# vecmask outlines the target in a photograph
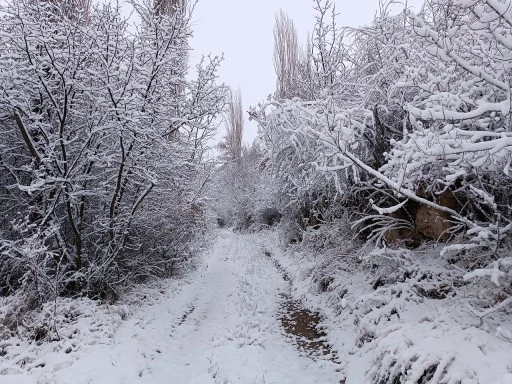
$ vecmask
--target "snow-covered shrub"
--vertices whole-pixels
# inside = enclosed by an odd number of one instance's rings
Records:
[[[480,383],[490,379],[485,364],[480,364],[481,349],[470,340],[485,337],[485,333],[475,329],[464,331],[453,327],[453,324],[443,321],[432,321],[426,320],[414,324],[401,326],[395,325],[387,328],[376,341],[374,367],[368,372],[373,384],[392,383],[431,384],[458,383]],[[421,338],[414,337],[413,334],[429,335]]]
[[[19,223],[12,226],[17,232],[19,239],[9,241],[5,240],[0,242],[0,264],[3,274],[4,293],[18,292],[23,294],[25,298],[25,303],[16,309],[19,313],[33,309],[49,298],[54,298],[60,295],[63,282],[67,277],[63,265],[63,258],[56,252],[51,250],[48,245],[50,240],[59,229],[54,227],[49,227],[42,230],[34,224]]]
[[[214,215],[219,219],[219,223],[241,230],[254,230],[274,225],[280,221],[282,214],[280,210],[279,197],[276,184],[265,167],[264,158],[258,143],[257,141],[250,147],[242,148],[240,158],[236,161],[225,161],[215,172],[210,194],[211,206]]]
[[[343,299],[338,294],[345,292],[344,288],[340,288],[338,279],[345,273],[359,268],[360,264],[360,259],[358,253],[358,247],[362,245],[353,237],[354,232],[351,230],[346,217],[342,217],[331,222],[322,224],[318,229],[309,228],[303,232],[303,237],[299,248],[313,254],[316,261],[314,268],[310,271],[311,275],[311,283],[317,293],[336,291],[338,301]]]
[[[291,257],[286,263],[295,274],[291,275],[297,295],[321,309],[333,310],[337,327],[330,330],[346,334],[339,346],[351,356],[374,356],[367,381],[374,383],[448,383],[499,382],[503,372],[494,374],[486,367],[502,357],[504,345],[492,337],[508,342],[512,299],[511,282],[512,217],[510,164],[512,155],[511,126],[512,3],[508,0],[428,0],[417,14],[408,9],[394,16],[383,10],[368,27],[335,29],[317,18],[314,31],[322,31],[319,44],[310,42],[295,74],[300,91],[294,89],[293,98],[272,97],[250,113],[259,124],[260,138],[269,159],[266,164],[279,183],[284,217],[280,225]],[[331,6],[329,1],[317,1],[321,17]],[[496,365],[509,370],[510,358]],[[354,346],[347,342],[355,335]]]
[[[482,269],[478,274],[469,274],[467,278],[490,276],[509,276],[507,256],[511,245],[512,216],[510,196],[512,181],[509,174],[511,158],[510,117],[512,9],[510,1],[483,0],[475,2],[461,1],[427,1],[418,15],[407,9],[395,17],[383,11],[370,26],[347,30],[352,39],[341,40],[343,65],[336,49],[322,51],[321,44],[313,47],[310,60],[339,66],[322,77],[312,66],[309,86],[315,89],[310,99],[270,100],[251,114],[260,124],[261,137],[270,159],[269,166],[282,183],[284,195],[306,207],[308,196],[326,194],[329,205],[338,204],[345,207],[346,214],[356,212],[353,222],[369,240],[380,246],[417,246],[426,241],[451,241],[441,254],[451,260],[457,258],[471,270]],[[317,20],[316,28],[325,31],[331,45],[340,35],[335,28]],[[325,1],[320,15],[331,6]],[[462,259],[479,256],[465,263]],[[315,60],[317,50],[322,60]],[[299,72],[297,82],[305,73]]]

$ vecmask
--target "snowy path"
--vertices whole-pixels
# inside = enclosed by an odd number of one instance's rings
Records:
[[[124,322],[114,336],[114,342],[110,345],[94,345],[81,352],[77,361],[50,374],[45,372],[45,379],[52,383],[94,383],[125,384],[134,383],[201,384],[216,383],[336,384],[340,382],[340,373],[336,371],[336,365],[328,360],[316,361],[300,354],[283,332],[278,315],[283,293],[289,288],[277,269],[263,253],[254,236],[235,234],[224,230],[219,236],[201,268],[195,272],[188,284],[182,284],[177,292],[170,292],[166,299]]]

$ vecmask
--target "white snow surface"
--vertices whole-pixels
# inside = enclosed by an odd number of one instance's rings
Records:
[[[407,383],[415,383],[429,367],[436,366],[432,383],[497,384],[512,384],[512,323],[506,314],[486,317],[482,323],[467,307],[467,298],[474,296],[469,285],[460,288],[457,295],[435,300],[419,296],[417,290],[421,284],[426,289],[437,282],[414,279],[375,289],[371,287],[371,276],[362,265],[353,270],[344,260],[352,251],[347,247],[329,259],[317,254],[280,249],[277,231],[243,234],[221,230],[195,270],[185,277],[140,286],[115,305],[100,304],[86,299],[78,300],[62,299],[58,304],[58,331],[61,341],[38,343],[15,337],[0,339],[0,384],[80,384],[84,383],[128,384],[132,383],[199,384],[259,383],[338,384],[384,383],[389,372],[402,372],[407,375]],[[283,293],[322,315],[321,326],[338,362],[334,362],[328,357],[310,356],[296,347],[281,325],[280,318],[283,308]],[[427,275],[438,276],[439,260],[410,255],[410,262],[419,263]],[[318,273],[323,270],[331,280],[326,290],[319,289]],[[0,322],[7,312],[8,303],[0,300]],[[51,302],[45,310],[51,313],[53,306]]]
[[[340,358],[347,384],[357,384],[392,383],[387,374],[403,375],[397,383],[416,384],[427,370],[434,365],[433,377],[426,382],[433,384],[512,384],[512,324],[510,312],[498,313],[484,318],[482,322],[470,309],[468,304],[485,291],[485,285],[454,287],[450,276],[453,271],[443,266],[438,250],[410,252],[403,265],[392,270],[408,269],[412,272],[416,267],[422,272],[406,280],[372,288],[372,281],[376,279],[378,271],[373,271],[363,262],[354,264],[350,241],[345,241],[345,246],[331,249],[325,254],[292,249],[282,250],[273,244],[279,244],[278,233],[267,232],[265,243],[275,250],[273,256],[290,277],[292,288],[291,295],[307,307],[318,311],[322,316],[321,326],[328,335],[330,344]],[[438,284],[438,276],[457,292],[456,296],[449,295],[443,299],[428,298],[418,293],[418,287],[429,288]],[[327,288],[321,288],[320,276],[329,282]],[[433,278],[423,280],[422,274]]]
[[[339,383],[343,376],[336,364],[326,359],[313,359],[300,352],[285,334],[278,318],[282,298],[280,294],[289,290],[288,284],[269,258],[264,255],[260,237],[253,235],[243,235],[221,230],[217,239],[197,269],[185,279],[169,280],[157,287],[142,287],[123,303],[112,306],[100,305],[88,300],[76,301],[63,300],[59,307],[75,313],[73,320],[59,322],[60,341],[39,344],[12,338],[1,341],[0,350],[0,384],[53,383],[57,384],[106,383],[110,384],[149,383],[183,384],[232,383],[273,383],[286,384]]]

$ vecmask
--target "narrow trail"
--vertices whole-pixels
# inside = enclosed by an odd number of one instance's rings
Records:
[[[56,383],[109,383],[224,384],[232,383],[251,384],[255,383],[296,384],[339,384],[342,376],[332,358],[321,358],[325,351],[312,356],[300,344],[300,334],[291,335],[302,318],[315,315],[308,312],[300,316],[302,309],[292,308],[288,314],[286,299],[290,284],[256,240],[258,235],[242,235],[222,230],[212,248],[208,253],[203,266],[196,271],[186,284],[182,284],[175,292],[170,292],[168,298],[151,307],[139,317],[135,316],[120,327],[111,345],[93,347],[68,369],[64,368],[55,372],[51,380]],[[312,336],[324,334],[312,332]]]

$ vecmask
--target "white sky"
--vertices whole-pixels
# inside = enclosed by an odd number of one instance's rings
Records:
[[[245,111],[264,99],[275,90],[275,77],[272,58],[273,52],[273,29],[275,13],[282,9],[290,15],[294,20],[301,42],[305,42],[314,25],[313,0],[199,0],[194,13],[194,37],[191,43],[193,49],[191,65],[197,62],[201,55],[211,53],[225,56],[220,73],[221,81],[235,89],[241,89]],[[346,25],[355,27],[370,23],[378,8],[379,0],[334,0],[339,15],[338,21],[340,26]],[[257,135],[256,123],[248,121],[246,116],[244,142],[251,143]],[[420,0],[408,0],[408,5],[415,5],[417,10],[424,1]]]

